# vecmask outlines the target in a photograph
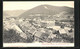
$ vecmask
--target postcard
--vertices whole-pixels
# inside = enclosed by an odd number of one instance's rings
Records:
[[[74,36],[75,38],[74,33],[74,1],[3,1],[3,47],[74,47]]]

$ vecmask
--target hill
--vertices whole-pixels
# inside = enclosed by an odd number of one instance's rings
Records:
[[[5,13],[12,17],[14,17],[18,16],[24,12],[26,11],[24,10],[6,10],[8,11],[3,11],[3,15],[7,16],[5,14]]]
[[[54,15],[59,14],[64,12],[65,15],[73,15],[74,13],[74,8],[72,8],[64,6],[58,7],[59,6],[46,5],[40,5],[38,6],[33,8],[27,11],[26,11],[20,15],[18,16],[21,18],[25,18],[37,16],[45,16],[43,17],[50,15]]]

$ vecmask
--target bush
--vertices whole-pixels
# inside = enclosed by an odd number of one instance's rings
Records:
[[[3,32],[3,42],[6,43],[19,42],[20,42],[21,38],[22,39],[19,35],[20,34],[17,34],[15,30],[11,29],[9,31],[5,30]]]

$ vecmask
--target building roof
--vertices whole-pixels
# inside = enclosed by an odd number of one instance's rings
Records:
[[[65,29],[60,29],[59,32],[61,34],[66,34],[67,33]]]
[[[56,30],[60,30],[60,26],[53,26],[53,29]]]
[[[40,37],[43,33],[42,32],[38,32],[38,30],[35,34],[35,36]]]

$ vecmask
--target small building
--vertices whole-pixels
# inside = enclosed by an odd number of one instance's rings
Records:
[[[59,32],[61,34],[66,34],[68,33],[64,30],[66,29],[60,29]]]

